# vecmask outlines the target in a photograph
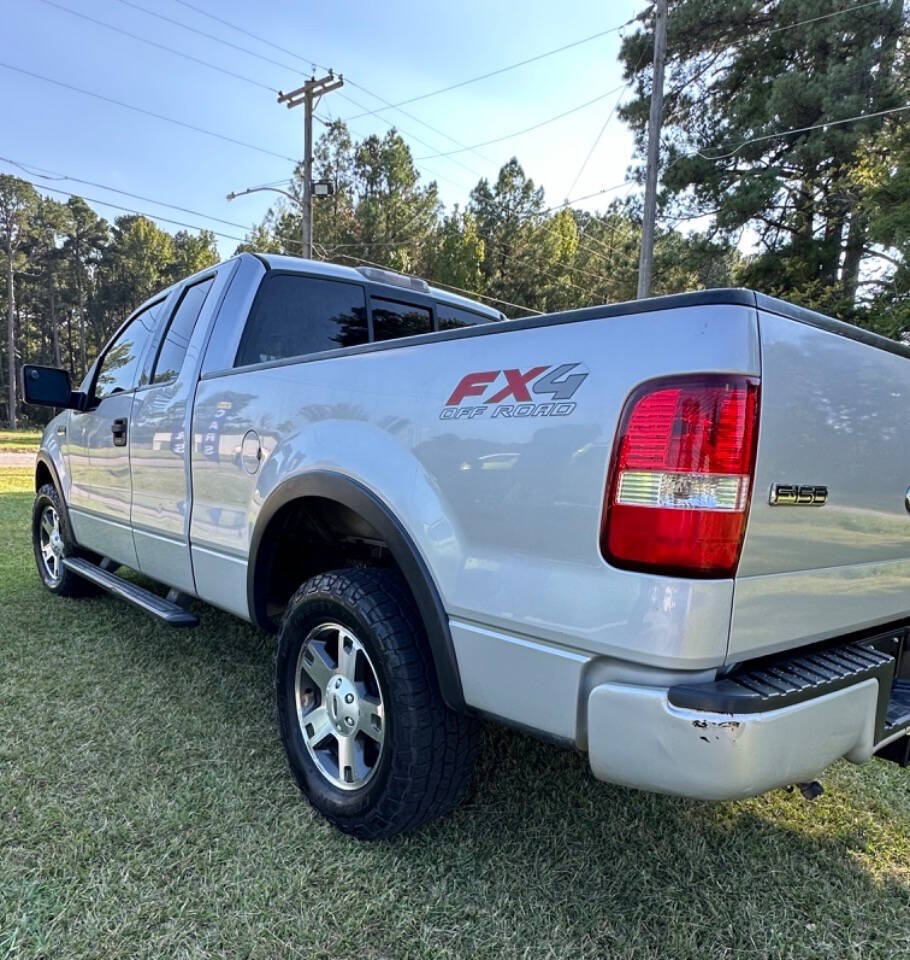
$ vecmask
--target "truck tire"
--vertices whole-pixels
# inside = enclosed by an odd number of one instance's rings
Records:
[[[62,563],[63,558],[79,553],[68,525],[66,512],[63,508],[56,487],[52,484],[44,484],[37,492],[33,507],[32,522],[32,536],[34,553],[39,575],[45,587],[55,595],[69,597],[82,596],[94,592],[90,583],[65,568]]]
[[[448,812],[468,792],[478,741],[478,723],[473,717],[450,710],[443,701],[421,620],[403,579],[396,572],[377,568],[356,568],[322,573],[305,582],[291,598],[279,634],[276,661],[276,691],[280,732],[293,776],[312,805],[337,828],[363,840],[389,837],[416,828]]]

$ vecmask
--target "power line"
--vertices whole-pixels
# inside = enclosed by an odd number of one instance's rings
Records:
[[[463,185],[417,162],[412,158],[413,165],[429,174],[434,178],[452,185],[463,190]],[[346,122],[339,119],[336,121],[322,117],[314,113],[315,118],[324,125],[327,126],[335,122],[339,122],[343,123],[347,126]],[[349,131],[364,140],[370,135],[351,127],[346,127]],[[339,93],[338,96],[343,96]],[[465,169],[471,169],[466,167]]]
[[[254,79],[222,67],[169,46],[131,32],[115,25],[88,15],[58,3],[53,0],[38,0],[47,5],[99,26],[179,57],[270,92],[277,93],[277,89]]]
[[[303,72],[299,68],[281,62],[250,49],[239,45],[165,15],[149,9],[131,0],[116,0],[124,5],[183,29],[263,61],[290,71],[300,76]],[[322,66],[317,63],[312,66]]]
[[[867,0],[867,2],[860,3],[850,7],[844,8],[818,16],[773,28],[767,31],[769,33],[775,33],[784,31],[798,27],[807,24],[813,23],[846,13],[851,13],[859,9],[870,6],[881,4],[884,0]]]
[[[437,149],[434,145],[421,138],[399,125],[394,124],[389,121],[380,118],[380,120],[392,129],[396,129],[402,134],[419,144],[426,147],[431,150]],[[457,159],[449,158],[451,162],[476,176],[480,177],[484,176],[480,172]],[[359,107],[364,106],[348,94],[340,93],[337,96]],[[350,85],[362,89],[359,85],[349,81]]]
[[[84,200],[91,203],[109,207],[131,214],[145,217],[152,220],[157,220],[165,223],[199,231],[205,231],[220,237],[241,242],[246,242],[244,237],[239,237],[196,225],[160,216],[156,214],[150,214],[144,211],[119,205],[108,201],[86,196],[46,185],[22,179],[34,187],[41,190],[61,195]]]
[[[620,25],[606,29],[561,46],[491,71],[425,93],[347,118],[354,121],[363,117],[377,114],[388,109],[397,108],[417,102],[481,81],[491,78],[573,48],[618,31],[634,22],[633,18]]]
[[[298,162],[294,158],[270,150],[199,126],[112,98],[105,95],[69,84],[17,66],[0,61],[0,67],[90,97],[187,129],[270,156],[294,163]]]
[[[589,151],[576,174],[570,186],[567,191],[567,194],[572,192],[582,175],[587,165],[594,153],[607,128],[614,116],[622,99],[623,94],[631,85],[631,81],[624,85],[608,114]]]
[[[791,135],[848,123],[865,119],[869,119],[900,112],[910,110],[910,103],[901,106],[874,112],[861,114],[838,120],[831,120],[803,127],[753,137],[743,141],[733,149],[726,153],[713,156],[709,156],[697,150],[682,156],[698,156],[706,160],[720,160],[727,159],[735,155],[744,147],[750,144]]]
[[[499,298],[479,293],[479,292],[463,288],[436,280],[431,280],[434,285],[457,292],[468,294],[474,297],[516,308],[535,315],[543,315],[541,311]],[[387,266],[347,254],[338,254],[344,258],[366,265],[373,266],[383,269],[389,269]]]
[[[121,3],[145,14],[194,33],[300,75],[300,69],[261,54],[210,33],[191,26],[181,21],[147,8],[131,0],[117,0]],[[296,58],[302,62],[326,71],[330,68],[276,44],[226,20],[189,3],[182,4],[195,11],[258,41]],[[399,112],[430,130],[434,133],[463,147],[461,142],[423,120],[403,110]],[[361,84],[346,77],[346,82],[391,107],[391,103]],[[361,104],[351,101],[356,106],[362,109],[367,109]],[[424,144],[431,149],[436,149],[432,145]],[[406,134],[416,140],[413,134]],[[390,127],[389,121],[383,120]],[[402,133],[407,133],[400,126]]]
[[[199,217],[204,219],[245,230],[249,229],[247,224],[227,220],[188,208],[142,195],[137,194],[102,183],[83,179],[64,174],[31,164],[27,164],[7,157],[0,156],[0,161],[19,168],[30,176],[45,180],[49,179],[60,182],[65,181],[84,185],[116,193],[128,197]]]
[[[623,84],[585,102],[523,129],[467,147],[456,150],[438,153],[416,158],[422,160],[437,157],[446,157],[469,150],[498,143],[533,131],[579,111],[625,88],[627,84]]]

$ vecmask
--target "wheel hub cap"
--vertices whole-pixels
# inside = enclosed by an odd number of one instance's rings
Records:
[[[333,675],[328,684],[324,694],[329,714],[336,728],[336,732],[348,737],[353,734],[360,721],[360,709],[359,698],[354,683],[346,677],[339,675]]]

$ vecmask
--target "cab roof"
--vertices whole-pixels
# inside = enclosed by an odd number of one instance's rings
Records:
[[[290,256],[264,253],[255,255],[271,269],[275,269],[299,272],[359,283],[367,282],[388,288],[390,294],[394,294],[400,297],[403,291],[407,291],[409,287],[401,283],[384,281],[379,274],[382,272],[407,280],[412,279],[406,275],[382,268],[370,271],[368,275],[357,268],[321,261],[316,261]],[[415,287],[410,288],[411,292],[420,293],[442,303],[472,311],[495,320],[505,319],[504,315],[498,310],[474,300],[428,284],[423,292]]]

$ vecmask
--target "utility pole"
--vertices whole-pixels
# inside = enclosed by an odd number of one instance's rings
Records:
[[[343,75],[335,76],[331,70],[327,75],[318,79],[312,78],[301,87],[288,93],[279,92],[278,103],[283,103],[290,109],[304,104],[304,192],[302,208],[302,240],[303,246],[302,257],[312,260],[312,199],[313,195],[312,172],[312,124],[315,105],[323,95],[344,86]]]
[[[637,299],[648,297],[651,289],[656,211],[656,199],[664,81],[664,69],[667,41],[668,0],[655,0],[656,13],[654,35],[653,72],[648,134],[647,168],[637,292]]]

